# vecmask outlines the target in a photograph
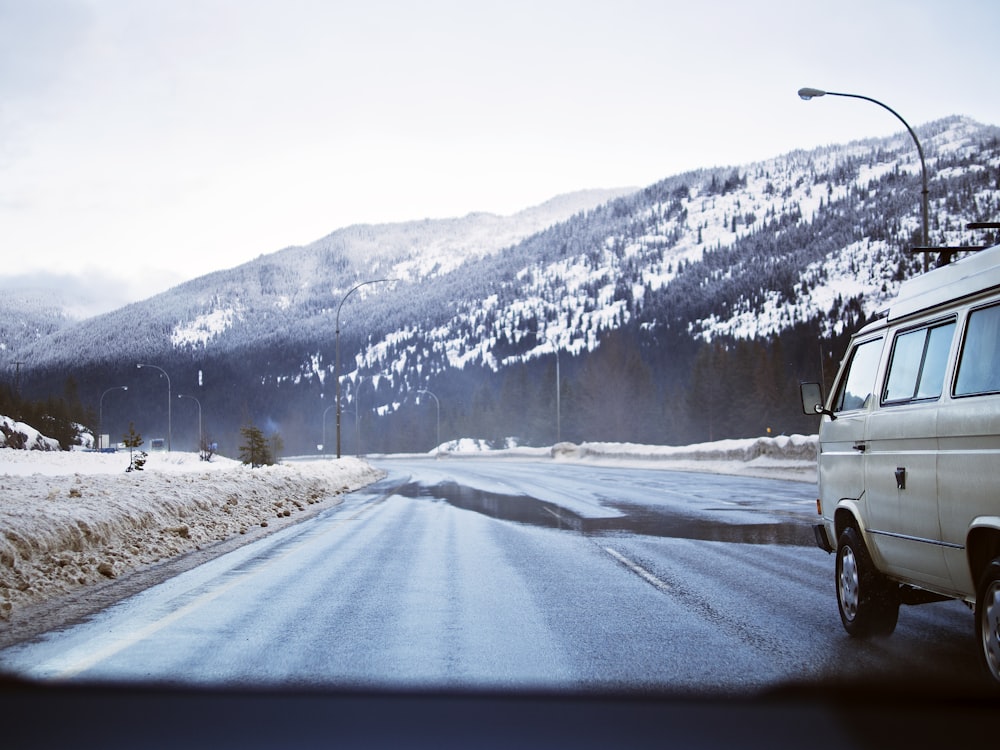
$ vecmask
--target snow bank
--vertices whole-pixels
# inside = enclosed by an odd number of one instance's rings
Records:
[[[382,474],[364,462],[351,458],[250,469],[233,460],[217,457],[210,462],[201,461],[196,453],[150,453],[143,471],[127,473],[128,453],[47,452],[0,449],[0,620],[9,619],[16,610],[59,594],[153,564],[281,521],[378,479]]]
[[[608,461],[668,469],[754,476],[813,482],[817,479],[818,436],[791,435],[720,441],[684,446],[652,446],[616,443],[585,443],[572,450],[563,451],[559,457],[598,462]]]
[[[559,443],[549,448],[513,447],[489,450],[484,441],[457,441],[443,445],[431,454],[460,458],[477,456],[548,459],[632,466],[638,468],[647,468],[754,476],[811,482],[816,481],[818,439],[816,435],[797,435],[726,440],[683,446],[660,446],[624,443],[587,442],[578,445],[570,442]]]
[[[622,443],[585,443],[579,447],[581,457],[615,458],[657,460],[680,460],[738,462],[749,463],[761,458],[766,458],[787,462],[806,462],[816,464],[818,442],[816,436],[793,435],[739,440],[727,440],[684,446],[651,446]]]

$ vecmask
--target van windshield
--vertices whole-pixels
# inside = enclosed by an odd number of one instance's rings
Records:
[[[833,411],[837,412],[861,409],[866,405],[872,393],[877,368],[882,348],[882,337],[858,344],[852,351],[848,368],[838,387],[833,405]]]

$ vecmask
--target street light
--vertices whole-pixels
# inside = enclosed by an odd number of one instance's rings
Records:
[[[149,364],[141,364],[137,364],[137,369],[141,369],[144,367],[148,367],[159,370],[167,379],[168,391],[167,403],[168,405],[168,425],[167,448],[168,452],[171,452],[172,420],[171,386],[169,376],[164,369],[158,366]]]
[[[105,395],[110,392],[116,390],[128,391],[128,387],[123,385],[124,386],[117,386],[109,388],[102,393],[99,402],[99,422],[98,439],[99,443],[98,448],[100,449],[106,446],[100,445],[103,435],[103,400]]]
[[[336,456],[339,460],[341,456],[341,414],[340,401],[341,395],[340,372],[340,348],[339,344],[340,336],[339,318],[341,309],[344,303],[349,296],[358,289],[363,286],[376,283],[391,281],[391,279],[377,279],[362,282],[354,286],[343,296],[338,306],[336,316],[335,341],[335,370],[336,392]]]
[[[440,440],[440,403],[438,397],[430,391],[425,389],[417,390],[417,393],[425,393],[434,398],[437,408],[437,434],[436,453],[440,450],[441,441]]]
[[[200,402],[196,397],[183,394],[178,394],[178,398],[190,398],[196,402],[198,409],[198,425],[199,423],[198,432],[198,450],[201,452],[203,445],[202,416],[202,410]]]
[[[856,94],[832,92],[814,88],[805,87],[798,90],[799,97],[806,101],[826,95],[860,99],[871,102],[887,110],[903,123],[916,145],[921,162],[922,178],[922,188],[921,199],[923,236],[922,243],[924,247],[929,247],[928,190],[928,181],[926,164],[922,147],[915,133],[906,120],[890,107],[882,102],[870,97]],[[924,259],[924,271],[928,269],[928,259],[925,252]]]

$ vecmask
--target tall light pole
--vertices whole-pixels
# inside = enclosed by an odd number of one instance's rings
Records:
[[[434,398],[437,408],[437,435],[436,452],[438,452],[441,444],[440,437],[440,403],[438,397],[430,391],[425,389],[417,390],[417,393],[425,393]]]
[[[341,308],[348,297],[358,289],[366,285],[388,281],[392,279],[376,279],[359,283],[350,289],[342,298],[338,306],[336,316],[335,341],[335,370],[336,392],[336,458],[341,458],[341,412],[340,403],[341,395],[340,372],[340,330],[339,319]]]
[[[556,342],[549,340],[549,342],[552,346],[555,353],[556,361],[556,410],[557,432],[557,443],[561,442],[561,385],[560,368],[559,347]]]
[[[137,369],[148,367],[159,370],[166,378],[168,387],[167,403],[168,405],[168,425],[167,448],[169,453],[171,450],[172,424],[172,402],[170,378],[166,371],[162,368],[158,366],[149,364],[141,364],[137,364]]]
[[[904,126],[909,133],[916,145],[921,163],[922,177],[922,186],[921,201],[923,234],[922,243],[925,248],[929,246],[928,189],[928,181],[926,164],[922,147],[915,133],[906,120],[893,109],[882,102],[870,97],[856,94],[832,92],[814,88],[805,87],[798,90],[799,97],[806,101],[826,95],[860,99],[871,102],[885,109],[895,116]],[[928,259],[925,252],[924,259],[924,271],[928,269]]]
[[[117,386],[106,389],[102,394],[99,401],[99,428],[98,433],[99,449],[100,449],[106,446],[100,445],[103,434],[103,400],[105,395],[110,392],[116,390],[128,391],[128,387],[123,385],[121,386]]]
[[[198,410],[198,449],[200,453],[203,445],[202,416],[202,410],[200,402],[196,397],[183,394],[178,394],[178,398],[188,398],[193,400],[197,404]]]
[[[358,448],[360,431],[359,429],[358,412],[356,404],[355,405],[355,409],[344,410],[343,413],[346,414],[352,414],[355,416],[356,448],[356,456],[360,456],[360,452]]]
[[[359,376],[354,392],[354,405],[356,433],[356,457],[360,458],[361,454],[360,449],[361,446],[360,441],[360,387],[363,382],[363,376]]]

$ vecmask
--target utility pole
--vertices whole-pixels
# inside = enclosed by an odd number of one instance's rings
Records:
[[[21,365],[26,363],[23,361],[15,361],[15,393],[19,399],[21,395],[20,382],[20,373]]]

